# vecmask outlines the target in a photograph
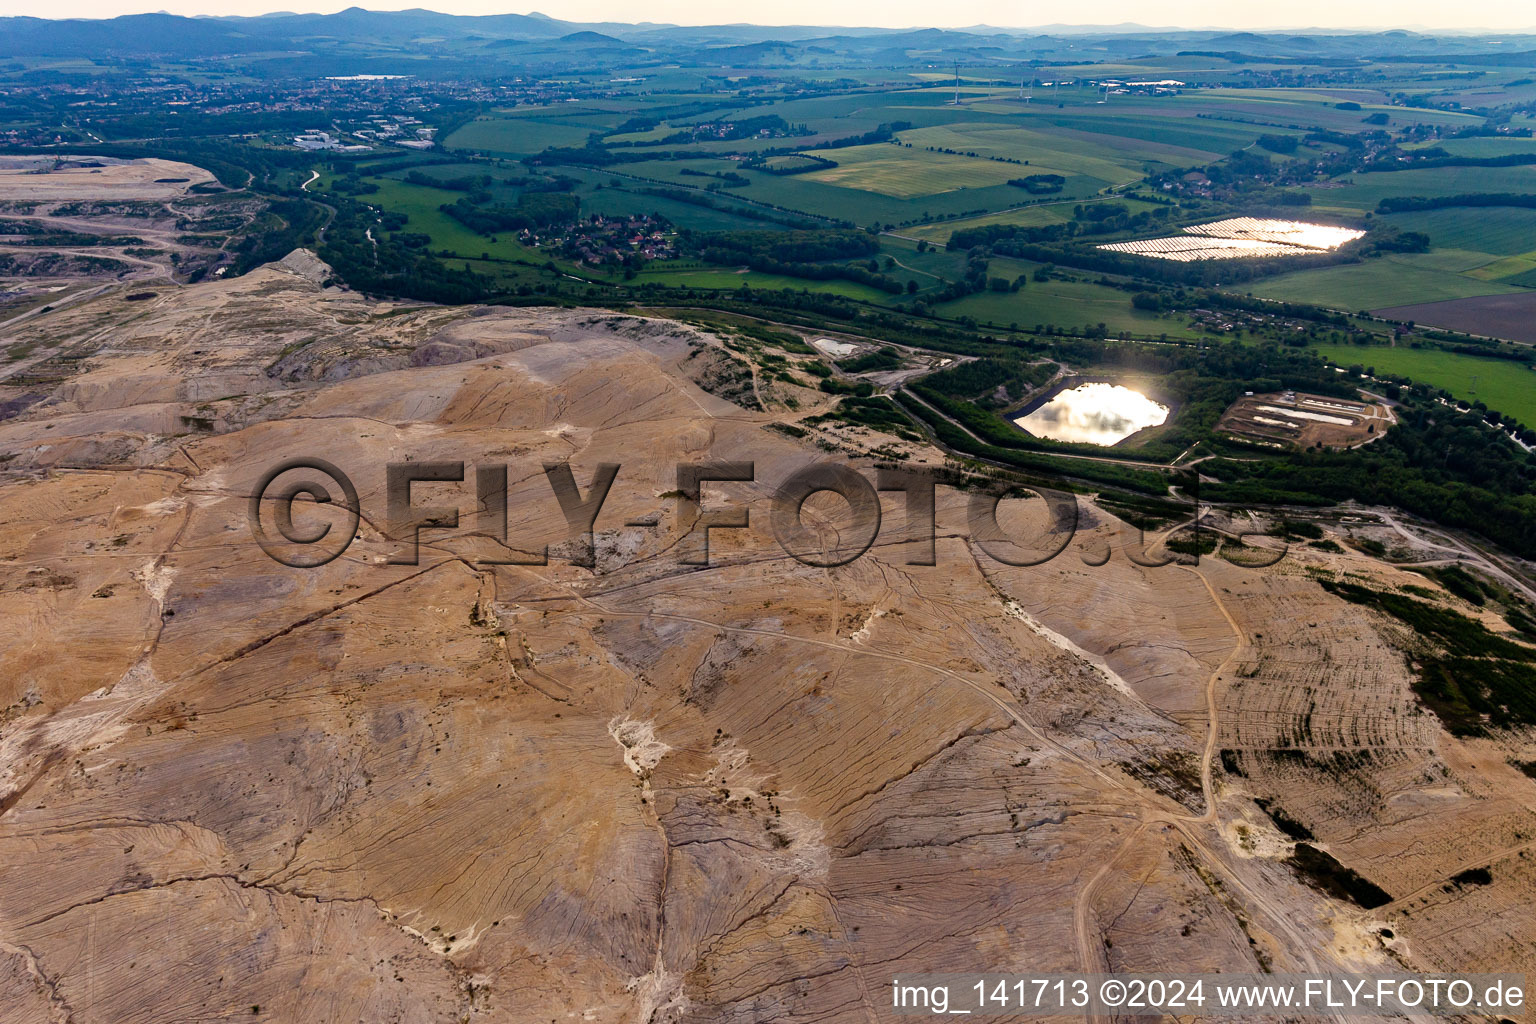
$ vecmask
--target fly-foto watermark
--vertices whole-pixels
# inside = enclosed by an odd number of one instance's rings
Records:
[[[464,461],[405,461],[386,464],[383,534],[402,547],[387,558],[387,564],[417,565],[422,531],[464,531],[495,541],[503,553],[475,560],[479,564],[546,565],[551,543],[565,542],[568,561],[579,566],[594,567],[597,520],[622,471],[619,463],[598,463],[583,488],[569,462],[542,463],[550,496],[567,524],[564,537],[517,538],[517,548],[508,544],[509,470],[506,463],[478,463],[467,469]],[[782,551],[804,564],[821,567],[844,566],[866,553],[881,535],[881,492],[902,494],[905,514],[906,565],[936,566],[936,508],[938,488],[960,485],[939,474],[916,469],[878,468],[870,475],[842,462],[824,461],[802,467],[774,484],[768,510],[773,534]],[[276,561],[294,568],[317,568],[338,558],[357,536],[364,512],[356,485],[339,467],[321,458],[299,457],[272,466],[258,482],[250,499],[248,516],[255,541]],[[981,487],[965,484],[970,539],[995,561],[1012,566],[1040,565],[1062,554],[1077,534],[1082,517],[1075,493],[1021,482]],[[676,465],[676,488],[661,497],[676,503],[676,520],[684,532],[672,549],[683,565],[708,566],[711,532],[751,526],[751,503],[702,500],[705,483],[761,483],[753,461],[708,461]],[[1170,530],[1188,530],[1186,543],[1157,555],[1148,554],[1141,529],[1132,527],[1124,551],[1131,561],[1147,567],[1198,563],[1201,546],[1197,476],[1180,489],[1190,517]],[[999,504],[1011,498],[1045,501],[1050,527],[1027,540],[1008,534],[999,521]],[[839,495],[848,506],[831,547],[805,517],[806,501],[823,492]],[[458,504],[418,504],[414,484],[458,484]],[[295,510],[301,498],[340,510],[326,521],[308,512],[296,523]],[[1283,543],[1243,562],[1252,568],[1275,563],[1287,553]],[[657,529],[662,518],[655,516],[625,522],[626,529]],[[1083,552],[1086,564],[1103,564],[1110,554]]]

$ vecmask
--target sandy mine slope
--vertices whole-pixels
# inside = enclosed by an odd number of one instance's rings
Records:
[[[15,199],[46,202],[57,199],[94,200],[169,198],[183,194],[190,186],[213,181],[213,175],[204,169],[187,164],[158,158],[128,160],[94,157],[86,159],[91,165],[54,167],[54,157],[0,156],[0,201]]]
[[[967,536],[962,498],[941,490],[936,566],[909,565],[898,494],[874,549],[844,568],[820,569],[786,558],[769,529],[768,495],[793,470],[830,455],[698,386],[727,354],[715,338],[674,322],[587,312],[380,305],[319,284],[323,269],[301,254],[237,280],[161,289],[147,302],[110,292],[27,322],[14,338],[56,358],[53,376],[0,384],[18,411],[0,423],[0,602],[0,1017],[11,1022],[330,1021],[884,1021],[893,974],[947,970],[1536,969],[1531,856],[1536,849],[1536,783],[1505,764],[1522,740],[1454,742],[1416,704],[1385,624],[1323,592],[1306,570],[1326,566],[1395,584],[1400,573],[1360,556],[1301,553],[1273,568],[1134,566],[1119,550],[1123,526],[1083,498],[1085,537],[1052,563],[1024,569],[993,562]],[[284,568],[256,547],[246,517],[250,492],[267,467],[292,456],[321,456],[352,475],[364,505],[360,536],[339,559],[319,569]],[[473,483],[418,485],[418,501],[461,505],[464,528],[426,532],[418,565],[390,564],[403,545],[384,536],[384,464],[409,459],[506,464],[512,493],[506,546],[472,534]],[[709,568],[682,564],[676,464],[752,459],[758,482],[706,484],[706,503],[749,505],[751,527],[713,532]],[[1388,891],[1396,902],[1370,913],[1309,888],[1284,861],[1291,846],[1251,798],[1277,801],[1338,859]],[[599,520],[594,569],[579,567],[539,465],[568,460],[582,489],[605,461],[622,466]],[[1486,864],[1493,883],[1458,887],[1449,876]],[[486,564],[543,547],[549,565]]]

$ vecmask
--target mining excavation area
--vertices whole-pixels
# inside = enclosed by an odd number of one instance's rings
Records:
[[[441,306],[376,301],[327,285],[328,268],[303,251],[231,280],[108,282],[76,301],[5,322],[0,388],[0,540],[6,625],[0,648],[0,1014],[9,1023],[260,1019],[392,1021],[869,1021],[893,1016],[880,991],[895,974],[952,971],[1536,971],[1536,782],[1517,767],[1536,758],[1524,732],[1453,736],[1413,691],[1416,639],[1384,612],[1324,587],[1342,580],[1482,616],[1439,583],[1345,544],[1295,545],[1284,561],[1258,569],[1216,556],[1153,567],[1130,560],[1137,532],[1083,492],[1078,537],[1054,560],[1023,568],[996,561],[969,535],[966,492],[939,487],[934,566],[915,564],[901,495],[885,494],[885,525],[864,557],[829,569],[786,556],[768,513],[774,489],[797,469],[834,458],[873,480],[876,448],[939,467],[942,453],[910,439],[810,425],[830,396],[762,376],[721,333],[658,317],[579,309]],[[326,459],[355,480],[361,507],[358,538],[327,566],[291,569],[264,554],[249,528],[250,500],[267,469],[295,456]],[[1386,407],[1295,394],[1245,397],[1224,418],[1234,434],[1301,446],[1360,444],[1393,422]],[[416,562],[386,529],[386,463],[464,461],[466,481],[416,484],[415,503],[460,507],[459,528],[423,530]],[[708,565],[683,560],[699,512],[679,499],[678,463],[747,461],[756,479],[705,483],[705,508],[749,507],[748,526],[710,530]],[[602,463],[620,464],[588,549],[573,539],[541,466],[568,462],[584,495]],[[486,530],[474,489],[476,465],[507,467],[506,530]],[[847,525],[839,503],[806,505],[812,529],[835,539]],[[1044,529],[1044,502],[1022,501],[1009,526]],[[293,512],[302,525],[339,520],[311,503]]]
[[[103,157],[0,156],[0,332],[45,312],[101,293],[107,285],[135,281],[186,281],[221,276],[232,269],[239,232],[264,210],[266,203],[246,195],[228,193],[206,169],[159,158],[125,160]],[[154,296],[152,290],[134,290],[140,301]],[[14,336],[7,331],[0,339],[3,345]],[[10,347],[6,354],[16,358],[18,350]]]

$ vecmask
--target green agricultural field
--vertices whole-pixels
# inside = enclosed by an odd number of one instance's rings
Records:
[[[1106,201],[1118,203],[1125,206],[1133,213],[1146,209],[1157,209],[1157,205],[1122,196],[1110,198],[1070,199],[1055,199],[995,213],[917,225],[900,229],[900,234],[927,241],[937,245],[945,244],[953,233],[958,230],[997,224],[1040,226],[1065,222],[1072,219],[1073,208],[1080,203]]]
[[[600,125],[585,127],[575,124],[557,123],[529,118],[497,118],[472,121],[456,131],[443,142],[447,149],[465,149],[513,155],[532,155],[551,147],[582,146],[592,132],[602,130]]]
[[[816,168],[819,164],[814,158],[798,154],[789,154],[768,158],[765,162],[765,166],[774,172],[797,171]]]
[[[1421,196],[1431,197],[1480,192],[1536,193],[1536,166],[1498,167],[1480,167],[1470,166],[1416,169],[1392,172],[1374,172],[1350,175],[1338,181],[1309,188],[1315,207],[1322,210],[1338,210],[1350,212],[1372,212],[1382,199],[1390,197]]]
[[[720,117],[780,116],[790,124],[806,124],[812,131],[848,136],[871,131],[883,123],[907,120],[915,125],[940,124],[960,120],[981,118],[946,105],[950,97],[940,89],[927,90],[906,90],[872,94],[838,94],[793,99],[762,105],[732,108],[721,112]]]
[[[763,77],[764,68],[641,68],[631,72],[646,82],[635,94],[496,110],[452,132],[444,147],[499,154],[500,161],[465,160],[425,171],[444,178],[479,172],[506,179],[530,173],[516,159],[555,146],[576,146],[639,115],[662,119],[655,129],[609,138],[613,144],[655,142],[692,124],[738,117],[778,116],[815,134],[620,150],[644,159],[600,170],[563,165],[557,172],[577,179],[582,214],[660,213],[682,230],[781,230],[782,223],[741,214],[772,207],[883,230],[881,257],[898,261],[881,271],[918,287],[917,298],[929,302],[942,284],[964,275],[964,253],[916,252],[917,239],[941,247],[957,229],[990,224],[1044,225],[1068,221],[1075,203],[1106,200],[1111,188],[1156,172],[1206,165],[1253,145],[1261,134],[1298,135],[1313,128],[1358,132],[1370,113],[1387,112],[1393,129],[1413,123],[1461,124],[1477,120],[1456,111],[1386,106],[1394,91],[1442,97],[1501,89],[1514,72],[1492,71],[1477,83],[1436,77],[1410,67],[1392,71],[1390,85],[1363,87],[1346,78],[1324,88],[1231,88],[1231,63],[1214,57],[1138,58],[1019,71],[1037,78],[1175,78],[1190,84],[1179,96],[1107,96],[1088,83],[1060,88],[1008,85],[997,67],[970,67],[957,106],[945,65],[850,69],[847,77],[863,85],[829,87],[828,71],[808,65],[773,73],[815,87],[764,93],[719,84]],[[1279,275],[1240,286],[1253,294],[1354,310],[1512,292],[1515,282],[1536,282],[1536,210],[1447,210],[1385,216],[1383,222],[1430,235],[1433,251]],[[1180,320],[1133,309],[1127,293],[1067,272],[1081,280],[1030,281],[1021,292],[985,292],[944,304],[936,312],[992,322],[1070,326],[1104,322],[1113,332],[1196,337]],[[483,238],[438,210],[463,194],[409,185],[394,170],[371,201],[410,216],[406,231],[428,233],[433,248],[519,283],[549,256],[507,237]],[[1354,174],[1309,190],[1320,213],[1366,214],[1384,197],[1496,191],[1536,192],[1536,167],[1430,169]],[[888,306],[908,299],[849,282],[817,282],[691,265],[647,267],[637,279],[703,288],[792,288],[846,295]],[[903,121],[895,142],[807,151],[838,164],[789,176],[741,168],[742,156],[848,138]],[[1458,154],[1485,155],[1536,150],[1536,139],[1469,138],[1433,141]],[[1062,174],[1068,181],[1062,194],[1038,197],[1005,182],[1031,174]],[[643,193],[659,183],[688,188],[735,212]],[[997,258],[991,275],[1008,278],[1034,270],[1029,263]],[[1338,148],[1304,146],[1273,161],[1314,160]],[[743,174],[750,184],[723,188],[708,174]],[[512,202],[517,187],[496,183],[493,202]],[[659,159],[662,148],[693,152],[683,160]],[[601,271],[561,267],[582,276],[607,279]],[[1256,61],[1247,70],[1293,70]],[[1344,100],[1361,104],[1361,110],[1339,110]],[[1137,210],[1140,202],[1112,196]]]
[[[549,285],[555,282],[556,277],[548,272],[539,268],[497,260],[466,259],[444,261],[446,266],[455,269],[464,269],[493,279],[498,287],[511,291],[522,285],[536,286],[540,284]],[[567,289],[577,283],[567,279],[561,282]]]
[[[1523,283],[1524,278],[1536,271],[1536,251],[1509,256],[1469,271],[1468,276],[1484,281],[1495,281],[1503,283]]]
[[[1397,374],[1449,391],[1457,398],[1468,401],[1481,400],[1490,408],[1510,415],[1529,425],[1536,424],[1536,372],[1529,367],[1512,361],[1471,356],[1430,348],[1336,345],[1321,345],[1317,350],[1337,365],[1374,367],[1377,372]]]
[[[404,181],[413,171],[438,180],[447,180],[467,176],[487,176],[493,179],[493,188],[499,187],[508,179],[526,177],[529,172],[528,168],[517,162],[498,160],[480,160],[455,163],[428,164],[391,170],[378,177]],[[368,174],[367,168],[363,168],[361,173]]]
[[[1123,144],[1117,150],[1081,137],[1082,133],[1047,134],[1030,130],[1017,124],[981,122],[914,129],[900,133],[899,140],[917,149],[937,148],[977,154],[983,157],[998,157],[1029,161],[1029,170],[1019,170],[1014,176],[1030,173],[1052,173],[1087,176],[1105,183],[1119,183],[1140,177],[1146,161],[1168,156],[1170,147],[1158,147],[1148,143],[1131,146]],[[1186,163],[1196,162],[1207,155],[1196,151],[1179,150]]]
[[[744,172],[754,183],[739,192],[756,200],[835,219],[849,219],[860,225],[875,223],[913,223],[950,213],[971,213],[1000,210],[1015,206],[1026,193],[1017,187],[1001,184],[978,188],[959,189],[934,195],[921,195],[908,199],[812,180],[810,174],[779,176],[751,170]],[[1023,169],[1011,165],[991,164],[999,168],[1012,168],[1015,173]],[[835,150],[830,154],[841,163],[843,150]]]
[[[1129,293],[1088,281],[1055,280],[1040,282],[1031,280],[1017,292],[978,293],[936,306],[935,311],[947,317],[970,316],[983,323],[989,322],[1004,326],[1015,323],[1026,328],[1047,324],[1075,329],[1104,322],[1112,336],[1117,332],[1151,335],[1167,334],[1169,338],[1192,339],[1204,336],[1179,320],[1132,308]],[[990,276],[1010,279],[1031,272],[1037,265],[1023,261],[999,258],[990,263]]]
[[[621,188],[605,188],[595,191],[584,189],[579,192],[582,215],[594,213],[631,215],[636,214],[660,214],[676,225],[702,231],[768,230],[782,229],[782,225],[735,215],[727,210],[718,210],[663,197],[649,195],[638,191],[644,184],[625,180]],[[728,193],[719,197],[720,202],[728,202],[731,197]]]
[[[462,199],[462,193],[414,185],[388,178],[370,178],[382,187],[368,199],[387,210],[405,213],[409,219],[404,231],[426,233],[432,237],[431,250],[445,250],[471,259],[483,253],[496,259],[525,260],[541,264],[552,258],[566,270],[588,276],[599,273],[589,268],[574,268],[544,251],[526,247],[517,242],[514,233],[504,231],[493,241],[474,232],[440,210],[440,205]],[[635,192],[636,183],[626,182],[623,188],[592,189],[591,184],[606,178],[589,172],[576,172],[586,183],[578,190],[582,214],[661,214],[673,222],[704,231],[761,230],[779,227],[771,223],[737,216],[727,212]]]
[[[1387,113],[1393,126],[1409,124],[1474,125],[1481,120],[1467,113],[1362,103],[1362,110],[1339,110],[1332,97],[1304,90],[1266,89],[1240,90],[1214,89],[1185,94],[1179,98],[1199,107],[1203,112],[1220,116],[1245,118],[1280,127],[1295,125],[1305,128],[1352,132],[1361,130],[1364,119],[1376,112]]]
[[[908,77],[925,82],[953,83],[955,77],[949,72],[910,72]],[[990,78],[977,76],[963,72],[959,76],[963,89],[978,85],[985,86],[990,82]],[[995,87],[991,87],[994,92]]]
[[[684,169],[708,173],[723,173],[737,170],[737,163],[730,160],[690,159],[686,160],[648,160],[618,165],[613,170],[629,175],[666,181],[695,188],[703,188],[713,183],[713,179],[683,173]],[[749,193],[748,189],[729,188],[726,193],[741,191],[744,195]]]
[[[1464,271],[1489,259],[1484,254],[1441,252],[1422,254],[1398,254],[1358,263],[1294,272],[1246,284],[1242,289],[1266,298],[1311,303],[1341,310],[1352,311],[1509,292],[1515,289],[1495,282],[1480,281],[1464,275]]]
[[[1032,227],[1064,222],[1070,219],[1074,200],[1062,200],[1002,211],[997,213],[919,225],[901,229],[900,234],[926,240],[933,244],[944,245],[955,230],[998,224],[1019,225]]]
[[[904,279],[909,278],[916,280],[921,288],[933,286],[939,279],[954,280],[964,276],[966,265],[966,254],[933,247],[920,254],[913,243],[899,237],[885,236],[881,240],[882,257],[889,256],[897,261],[897,270],[885,271],[892,276]]]
[[[797,290],[840,295],[855,299],[876,302],[889,300],[890,296],[880,290],[852,282],[832,280],[826,281],[807,280],[780,275],[715,268],[671,269],[664,266],[652,265],[639,273],[633,283],[639,285],[651,283],[674,287],[685,287],[703,289],[736,290],[744,285],[763,290]]]
[[[834,158],[839,166],[807,173],[799,176],[816,182],[873,192],[902,199],[909,199],[958,189],[1001,185],[1028,172],[1014,165],[989,160],[931,152],[886,143],[835,150]]]
[[[493,110],[496,117],[511,119],[527,118],[542,119],[561,119],[573,117],[605,117],[611,119],[615,125],[628,116],[637,107],[645,106],[641,98],[620,100],[603,98],[581,98],[583,99],[536,105],[532,104]],[[686,101],[693,98],[686,94],[676,94],[671,97],[651,97],[659,101]]]
[[[1483,158],[1536,152],[1536,138],[1526,137],[1468,137],[1470,138],[1432,140],[1421,143],[1406,145],[1405,149],[1438,148],[1457,156],[1462,156]]]
[[[659,142],[682,129],[664,122],[655,128],[644,131],[630,132],[606,136],[605,143],[614,144],[649,143]]]
[[[1536,209],[1458,207],[1383,216],[1380,221],[1407,230],[1420,231],[1429,235],[1434,249],[1444,248],[1486,253],[1492,256],[1511,256],[1528,252],[1536,247]]]
[[[1217,157],[1252,144],[1258,136],[1276,129],[1265,125],[1196,118],[1199,108],[1179,105],[1187,97],[1148,98],[1127,96],[1106,104],[1072,107],[1063,110],[1036,107],[1028,126],[1053,136],[1062,131],[1087,133],[1088,140],[1119,147],[1128,146],[1127,140],[1138,140],[1138,144],[1169,146],[1210,154],[1211,158],[1185,160],[1160,157],[1153,158],[1176,164],[1200,164],[1212,162]]]
[[[431,249],[436,250],[445,249],[465,255],[473,255],[493,247],[489,241],[440,211],[439,206],[457,201],[464,194],[452,191],[408,184],[394,179],[371,178],[366,180],[379,184],[380,190],[368,197],[370,201],[388,211],[406,214],[408,219],[405,231],[429,234],[432,238]]]
[[[521,260],[541,264],[551,259],[550,255],[521,245],[510,232],[499,235],[492,241],[467,228],[439,209],[440,204],[453,202],[462,197],[462,193],[409,184],[386,178],[365,179],[380,184],[380,190],[367,198],[385,210],[407,214],[408,220],[404,232],[425,233],[431,237],[430,249],[435,252],[446,250],[460,257],[475,259],[483,254],[498,260]],[[565,264],[562,269],[574,270]]]

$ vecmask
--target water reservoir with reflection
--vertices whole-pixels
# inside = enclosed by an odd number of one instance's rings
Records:
[[[1167,420],[1169,408],[1150,399],[1139,392],[1121,385],[1105,383],[1086,383],[1058,393],[1045,403],[1013,422],[1033,435],[1060,441],[1087,443],[1106,446],[1112,445],[1142,429],[1161,424]]]

